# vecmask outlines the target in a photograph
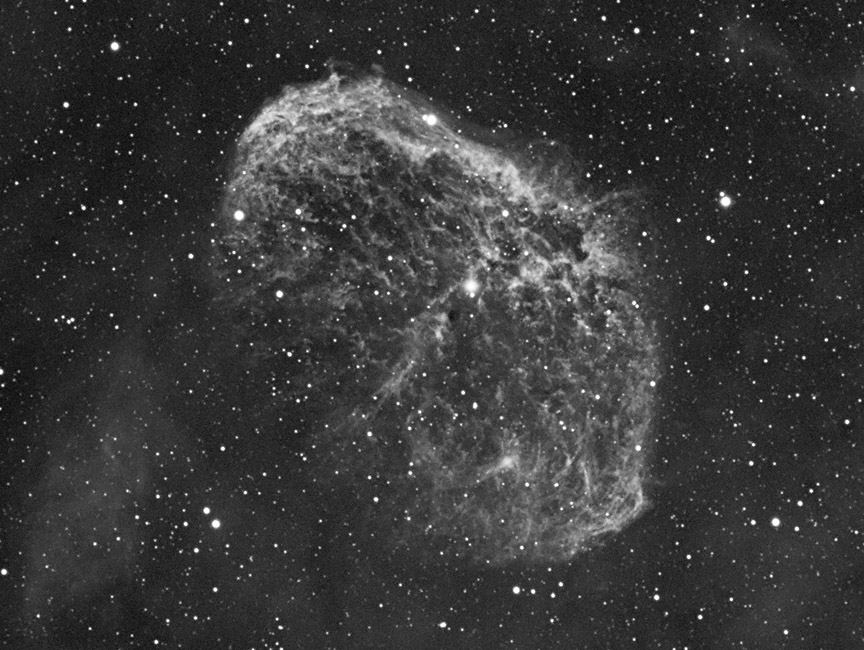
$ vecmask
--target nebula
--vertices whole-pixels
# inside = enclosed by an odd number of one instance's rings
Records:
[[[219,308],[231,325],[235,348],[242,351],[245,376],[260,383],[267,398],[259,426],[281,427],[284,437],[302,441],[311,488],[332,499],[353,499],[354,522],[373,533],[382,550],[430,559],[459,557],[487,565],[563,562],[624,528],[645,510],[659,353],[634,224],[638,218],[619,195],[592,197],[578,190],[572,155],[554,142],[483,135],[477,127],[462,130],[459,120],[378,75],[341,77],[336,71],[323,81],[287,87],[252,119],[239,140],[223,203],[214,266]]]

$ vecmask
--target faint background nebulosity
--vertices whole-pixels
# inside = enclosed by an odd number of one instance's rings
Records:
[[[861,168],[863,11],[855,2],[783,4],[720,2],[439,4],[433,7],[405,2],[204,3],[121,7],[92,0],[59,4],[17,3],[0,9],[7,39],[1,59],[0,260],[0,421],[3,427],[0,569],[0,639],[13,648],[185,647],[342,648],[857,647],[864,636],[862,541]],[[507,484],[529,465],[514,447],[462,449],[474,461],[462,472],[425,474],[426,488],[404,489],[390,472],[364,472],[410,459],[419,444],[393,448],[329,434],[323,425],[370,414],[355,408],[371,385],[358,383],[315,412],[281,406],[302,398],[265,347],[282,335],[244,336],[249,320],[276,329],[279,315],[230,310],[219,298],[226,225],[255,228],[254,210],[242,225],[223,211],[241,136],[268,99],[327,78],[330,58],[354,62],[337,72],[389,84],[423,115],[441,109],[439,125],[509,154],[533,142],[524,156],[546,181],[565,168],[585,196],[640,195],[624,238],[640,259],[638,292],[653,315],[659,376],[646,446],[645,490],[653,506],[601,544],[565,561],[473,558],[450,526],[440,535],[440,504],[490,504],[471,495],[446,502],[433,488],[479,485],[491,493],[526,494]],[[508,330],[519,343],[512,358],[549,363],[517,321],[482,315],[477,300],[503,295],[509,270],[487,270],[481,245],[469,255],[453,255],[435,290],[451,301],[416,326],[469,365],[484,362],[503,378],[518,376],[518,363],[496,365],[476,346],[446,348],[450,336],[481,342],[486,329]],[[255,247],[244,264],[249,293],[282,291],[282,306],[298,294],[256,278]],[[404,536],[395,525],[412,501],[423,525]],[[383,337],[382,355],[433,349]],[[446,389],[428,365],[428,398]],[[403,333],[407,324],[382,304],[375,308]],[[310,382],[347,381],[309,369]],[[312,433],[299,425],[297,413],[322,425]],[[541,421],[526,405],[526,428]],[[457,177],[440,158],[439,177]],[[498,241],[502,253],[526,242]],[[536,374],[531,391],[555,375]]]

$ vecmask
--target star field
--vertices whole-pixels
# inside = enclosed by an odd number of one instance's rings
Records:
[[[864,9],[855,2],[597,2],[417,3],[382,0],[355,2],[116,4],[84,0],[4,6],[0,143],[0,422],[5,433],[0,454],[0,640],[12,648],[176,647],[181,648],[851,648],[864,642],[862,308],[864,301],[862,166],[864,101]],[[381,561],[380,542],[361,515],[338,520],[308,488],[306,469],[319,462],[301,425],[260,405],[288,398],[277,373],[258,384],[242,361],[256,350],[212,316],[217,220],[237,140],[252,117],[286,85],[320,81],[331,58],[380,74],[459,117],[469,138],[475,123],[505,142],[519,134],[560,143],[546,151],[595,192],[632,191],[647,223],[639,246],[654,253],[650,301],[657,306],[663,372],[652,439],[651,510],[596,549],[567,563],[472,569],[458,563],[438,567]],[[330,493],[331,501],[387,509],[388,486],[371,475],[355,494]],[[476,277],[464,278],[465,296],[485,290]],[[283,363],[305,364],[303,352],[285,349]],[[230,215],[241,228],[251,216],[239,208]],[[430,129],[449,119],[428,109]],[[291,297],[274,286],[273,302]]]

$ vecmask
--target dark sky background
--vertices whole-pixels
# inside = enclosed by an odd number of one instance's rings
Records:
[[[570,1],[413,3],[392,1],[125,2],[6,2],[0,10],[4,35],[0,59],[0,445],[0,641],[9,648],[839,648],[864,647],[864,196],[864,9],[859,2]],[[435,571],[377,563],[373,544],[348,542],[350,554],[322,549],[321,516],[298,488],[297,470],[270,441],[257,438],[253,396],[221,382],[220,335],[208,313],[212,288],[207,262],[233,142],[259,107],[285,84],[322,78],[328,57],[383,66],[388,77],[479,125],[556,138],[572,148],[586,181],[599,190],[639,187],[646,195],[660,260],[652,299],[659,308],[665,371],[657,420],[652,510],[607,544],[563,567]]]

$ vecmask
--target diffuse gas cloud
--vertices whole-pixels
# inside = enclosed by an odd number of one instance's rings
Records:
[[[658,362],[655,335],[646,314],[639,260],[627,242],[630,214],[617,196],[588,199],[555,161],[537,159],[538,146],[463,136],[453,118],[437,119],[432,105],[380,77],[333,74],[323,82],[287,87],[255,117],[241,137],[224,203],[218,267],[219,298],[245,348],[250,376],[268,386],[267,410],[278,414],[286,436],[301,436],[310,460],[310,483],[326,494],[353,494],[365,528],[375,531],[382,549],[439,558],[456,556],[497,566],[511,561],[552,562],[566,560],[634,520],[647,506],[644,492]]]

